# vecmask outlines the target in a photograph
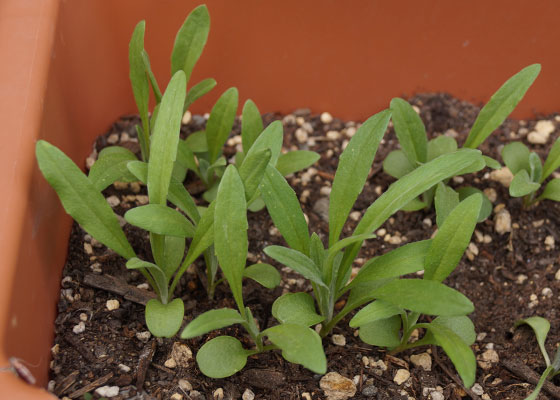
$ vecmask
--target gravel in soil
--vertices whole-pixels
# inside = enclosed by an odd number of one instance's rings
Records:
[[[445,282],[473,300],[475,311],[471,316],[479,336],[473,347],[478,361],[476,385],[466,392],[452,365],[441,349],[421,348],[390,356],[384,350],[363,344],[347,323],[350,317],[342,321],[324,341],[330,374],[323,378],[297,365],[288,363],[275,351],[251,357],[242,372],[226,379],[208,379],[197,369],[194,355],[206,341],[219,334],[235,335],[248,347],[250,342],[243,330],[235,326],[190,340],[152,338],[145,326],[142,303],[152,296],[142,276],[125,268],[124,260],[95,241],[75,224],[70,238],[68,259],[63,271],[49,389],[59,397],[82,398],[86,392],[96,397],[118,394],[111,399],[322,399],[334,394],[328,389],[345,387],[339,398],[372,399],[522,399],[534,388],[522,366],[538,375],[546,368],[531,330],[523,327],[513,331],[514,320],[538,314],[549,319],[552,325],[546,347],[552,355],[560,339],[560,323],[556,306],[560,293],[560,205],[549,200],[525,210],[520,199],[509,198],[507,188],[487,169],[476,174],[453,179],[450,184],[455,187],[471,185],[486,191],[493,202],[494,211],[488,219],[478,225],[470,246],[457,269]],[[359,125],[355,122],[344,122],[326,113],[315,115],[300,109],[289,115],[264,114],[265,124],[282,119],[285,130],[284,149],[314,150],[322,156],[313,167],[288,177],[313,228],[325,242],[327,237],[328,197],[340,154]],[[455,137],[462,144],[480,108],[445,94],[425,94],[409,99],[424,120],[429,137],[443,134]],[[436,231],[434,210],[425,210],[413,213],[398,212],[377,231],[377,238],[367,241],[354,267],[359,268],[365,260],[407,243],[428,238]],[[543,158],[560,132],[560,116],[549,116],[529,121],[507,120],[482,146],[483,153],[499,160],[500,147],[513,140],[522,140]],[[308,281],[278,265],[283,277],[280,287],[270,291],[248,281],[244,285],[245,300],[263,329],[274,324],[270,306],[276,297],[287,291],[311,291]],[[204,266],[199,263],[185,274],[175,293],[185,301],[185,324],[204,311],[214,308],[236,307],[226,285],[220,285],[212,302],[208,299],[196,271]],[[381,162],[390,151],[399,147],[391,124],[379,149],[366,186],[356,203],[343,234],[348,235],[366,209],[394,180],[382,172]],[[270,261],[261,250],[269,244],[285,244],[265,211],[249,214],[250,262]],[[91,165],[101,148],[117,143],[139,153],[139,147],[134,132],[138,117],[128,116],[116,122],[106,134],[99,137],[86,164]],[[147,202],[146,187],[134,183],[113,185],[104,192],[116,213],[122,215],[130,208]],[[147,233],[126,224],[124,229],[139,257],[151,259]],[[539,121],[544,119],[554,130],[544,145],[528,139]],[[182,128],[183,137],[204,127],[206,118],[195,114]],[[239,144],[240,125],[238,120],[224,152],[229,159]],[[201,194],[200,185],[189,174],[186,184],[190,192]],[[559,398],[554,386],[539,399]],[[101,289],[111,277],[115,278],[109,291]]]

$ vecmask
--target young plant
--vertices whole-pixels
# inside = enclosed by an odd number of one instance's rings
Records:
[[[247,225],[247,201],[254,193],[247,193],[247,187],[235,166],[229,165],[226,170],[219,185],[215,202],[214,219],[219,222],[213,228],[215,251],[224,275],[230,287],[237,306],[237,310],[225,308],[208,311],[202,314],[189,323],[180,336],[185,339],[202,335],[208,332],[235,324],[242,324],[256,346],[252,349],[245,349],[239,340],[230,336],[218,336],[205,343],[200,349],[196,357],[200,370],[206,375],[213,378],[222,378],[233,375],[244,367],[249,356],[275,349],[281,349],[283,357],[288,361],[300,364],[316,373],[324,374],[326,370],[326,359],[323,352],[321,338],[314,330],[300,324],[284,323],[260,331],[249,308],[244,305],[242,293],[242,279],[252,270],[264,279],[268,280],[272,277],[275,284],[279,283],[280,277],[275,268],[267,264],[256,264],[246,268],[246,261],[248,249]],[[265,336],[272,344],[265,344]],[[269,163],[268,167],[278,173]]]
[[[531,152],[522,142],[515,142],[505,145],[502,151],[502,157],[506,165],[510,170],[514,176],[509,188],[509,192],[512,197],[523,197],[523,205],[529,206],[540,200],[547,199],[556,201],[560,201],[560,179],[556,178],[549,181],[540,196],[535,196],[538,190],[544,182],[560,165],[560,138],[554,144],[543,166],[539,157],[535,152]]]
[[[560,373],[560,350],[556,351],[553,361],[551,362],[548,353],[545,348],[545,344],[546,338],[550,329],[550,322],[544,318],[537,316],[519,320],[515,322],[515,327],[526,324],[532,328],[535,334],[542,356],[543,355],[547,367],[541,376],[534,390],[525,400],[536,400],[547,379],[551,379]]]
[[[395,132],[401,146],[401,150],[392,151],[383,162],[383,168],[386,173],[398,179],[423,164],[441,155],[456,151],[458,147],[454,138],[446,136],[440,136],[428,141],[424,124],[419,116],[408,102],[399,98],[394,98],[391,102],[391,108]],[[538,75],[541,68],[539,64],[534,64],[523,69],[503,84],[491,98],[489,102],[483,107],[473,125],[464,145],[467,148],[478,148],[496,128],[498,128],[521,100]],[[408,212],[432,206],[435,188],[430,188],[402,208]],[[484,195],[484,202],[479,218],[479,222],[485,219],[491,214],[492,204]],[[475,193],[482,193],[478,189],[470,187],[462,187],[457,192],[460,201]],[[489,157],[485,157],[486,164],[492,168],[500,168],[499,163]],[[465,173],[461,171],[459,175]]]
[[[318,313],[315,308],[313,297],[306,293],[286,294],[277,299],[272,310],[274,317],[283,324],[298,324],[306,326],[322,323],[320,335],[325,337],[339,321],[353,310],[374,300],[351,324],[361,327],[362,340],[397,349],[409,348],[407,342],[413,328],[426,328],[428,332],[423,343],[438,343],[448,352],[468,387],[474,382],[474,357],[468,348],[472,338],[472,326],[464,316],[473,311],[472,303],[460,293],[440,283],[454,269],[470,240],[482,202],[480,195],[469,197],[452,210],[436,239],[409,244],[366,262],[354,280],[350,282],[351,268],[364,240],[374,237],[372,233],[382,225],[389,217],[413,199],[438,183],[460,172],[473,172],[485,167],[485,162],[478,150],[466,149],[441,155],[411,171],[396,182],[367,209],[351,236],[339,239],[353,205],[364,186],[377,149],[389,122],[391,111],[386,110],[371,117],[359,128],[340,157],[330,196],[328,248],[324,248],[322,241],[315,232],[309,237],[309,229],[296,196],[283,177],[273,168],[268,167],[260,186],[261,195],[276,226],[290,247],[270,246],[264,250],[267,255],[311,280]],[[440,316],[431,324],[416,324],[420,313]],[[397,279],[402,275],[420,271],[425,270],[425,279]],[[350,291],[344,308],[335,315],[335,303]]]

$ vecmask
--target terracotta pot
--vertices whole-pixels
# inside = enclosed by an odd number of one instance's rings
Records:
[[[316,112],[327,110],[341,118],[362,119],[387,106],[392,96],[410,95],[419,91],[447,91],[458,97],[477,102],[485,101],[504,80],[528,64],[540,61],[544,70],[514,114],[520,118],[559,110],[556,94],[560,88],[560,54],[556,49],[556,40],[560,35],[560,24],[556,22],[557,1],[519,2],[478,0],[462,4],[447,1],[401,2],[358,0],[351,2],[287,0],[280,2],[208,0],[212,23],[209,41],[192,81],[214,76],[220,86],[194,108],[195,113],[208,111],[220,92],[233,85],[238,86],[243,100],[251,96],[262,110],[288,112],[299,107],[309,107]],[[33,145],[39,137],[57,144],[82,165],[95,136],[104,132],[118,116],[135,111],[128,79],[127,44],[135,23],[147,19],[146,45],[161,85],[169,76],[169,57],[175,33],[189,11],[202,1],[172,0],[161,1],[137,0],[114,1],[4,0],[0,4],[0,103],[3,144],[0,148],[3,200],[0,219],[0,253],[2,257],[2,278],[0,282],[0,367],[9,367],[8,357],[16,357],[28,363],[40,386],[46,385],[61,271],[64,261],[70,224],[55,195],[37,171]],[[0,399],[41,399],[50,397],[44,390],[29,386],[5,368],[0,373]]]

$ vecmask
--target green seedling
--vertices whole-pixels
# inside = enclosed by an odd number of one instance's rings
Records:
[[[522,325],[528,325],[533,329],[541,352],[545,360],[546,368],[542,374],[534,390],[525,400],[536,400],[541,390],[547,379],[551,379],[560,373],[560,351],[556,351],[552,364],[549,355],[545,348],[545,344],[546,338],[550,329],[550,322],[544,318],[537,316],[524,319],[519,320],[515,322],[515,327]]]
[[[315,299],[306,293],[286,294],[275,301],[272,311],[273,316],[283,324],[299,324],[306,326],[322,323],[320,334],[324,338],[341,319],[360,306],[369,303],[352,321],[352,326],[360,327],[361,338],[366,342],[399,350],[410,347],[407,342],[412,331],[417,328],[427,329],[423,344],[436,343],[444,348],[457,367],[467,387],[474,382],[475,359],[468,346],[472,343],[472,323],[464,316],[473,311],[473,305],[465,296],[441,283],[457,264],[470,240],[482,203],[481,195],[470,196],[452,209],[435,239],[408,244],[379,257],[367,261],[354,280],[350,279],[353,262],[365,240],[374,237],[373,233],[393,214],[413,199],[443,180],[465,171],[473,172],[484,168],[485,162],[479,150],[464,149],[442,155],[412,170],[397,181],[367,209],[351,236],[339,239],[353,205],[365,184],[376,152],[391,117],[391,110],[386,110],[371,117],[359,128],[340,157],[330,196],[328,249],[316,233],[309,235],[309,229],[296,196],[283,177],[274,168],[268,167],[260,186],[260,191],[270,215],[289,247],[269,246],[264,250],[267,255],[292,269],[311,281]],[[439,316],[430,324],[416,323],[421,313]],[[424,279],[397,279],[403,275],[416,272],[425,269]],[[345,307],[335,315],[335,303],[349,291]]]
[[[200,349],[196,357],[198,365],[204,374],[213,378],[223,378],[235,374],[245,366],[248,357],[269,350],[280,349],[284,358],[288,361],[300,364],[316,373],[324,374],[326,370],[326,359],[323,352],[321,338],[314,330],[300,324],[284,323],[260,331],[249,308],[244,305],[242,290],[242,280],[244,276],[256,274],[269,283],[278,284],[281,278],[275,268],[267,264],[256,264],[246,268],[246,261],[248,249],[247,225],[247,200],[248,196],[247,187],[235,166],[230,165],[226,169],[218,187],[214,208],[214,219],[221,222],[214,225],[213,231],[216,255],[226,280],[230,286],[238,310],[227,308],[211,310],[200,315],[187,325],[181,335],[185,339],[194,337],[235,324],[241,324],[254,342],[254,349],[245,349],[239,340],[230,336],[218,336],[205,343]],[[278,173],[269,163],[269,168]],[[264,342],[267,337],[270,344]]]
[[[455,139],[447,136],[439,136],[431,140],[427,139],[425,127],[421,119],[409,103],[399,98],[394,98],[391,102],[391,107],[395,131],[402,149],[393,151],[386,157],[383,163],[383,168],[386,173],[398,179],[411,171],[441,155],[456,151],[458,147]],[[498,128],[521,100],[538,75],[541,68],[538,63],[525,68],[512,77],[501,86],[482,109],[474,123],[464,145],[465,148],[478,148],[496,128]],[[403,207],[403,210],[412,211],[430,207],[433,203],[435,191],[435,187],[429,189]],[[483,193],[479,190],[471,187],[463,187],[456,191],[458,198],[462,200],[475,193]],[[491,202],[483,195],[484,203],[478,221],[486,219],[490,215],[492,208]],[[500,168],[500,164],[489,157],[485,157],[486,165],[494,169]],[[459,175],[466,173],[462,170]]]
[[[549,181],[540,195],[536,196],[537,192],[546,179],[560,166],[560,138],[554,144],[543,166],[537,153],[531,152],[522,142],[514,142],[506,145],[502,150],[502,157],[506,165],[510,170],[514,176],[509,188],[509,194],[513,197],[523,197],[523,204],[527,207],[541,200],[547,199],[555,201],[560,201],[560,179],[556,178]]]

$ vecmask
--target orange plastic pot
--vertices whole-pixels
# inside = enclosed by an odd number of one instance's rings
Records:
[[[253,98],[262,111],[289,111],[302,106],[317,112],[326,110],[341,118],[362,119],[386,107],[393,96],[409,95],[421,91],[444,91],[474,102],[485,101],[504,80],[528,64],[540,61],[544,70],[516,111],[517,118],[560,110],[557,94],[560,88],[560,54],[556,48],[560,27],[556,20],[558,4],[555,0],[530,1],[478,0],[462,3],[432,0],[399,2],[364,0],[348,2],[328,0],[285,0],[280,2],[208,0],[212,26],[207,47],[196,69],[192,81],[214,76],[220,86],[195,107],[194,112],[207,112],[219,93],[235,84],[244,98]],[[46,385],[61,271],[65,257],[70,224],[55,195],[38,172],[34,156],[34,142],[41,137],[56,144],[82,165],[95,136],[103,132],[118,116],[135,111],[128,79],[127,45],[134,26],[141,18],[147,21],[146,46],[161,84],[169,77],[169,57],[175,33],[187,13],[202,1],[172,0],[122,0],[110,2],[95,0],[4,0],[0,2],[0,102],[1,124],[0,169],[3,198],[0,219],[0,367],[9,367],[10,356],[26,361],[39,382],[37,387],[27,385],[7,368],[0,370],[0,399],[40,399],[51,398],[42,388]]]

